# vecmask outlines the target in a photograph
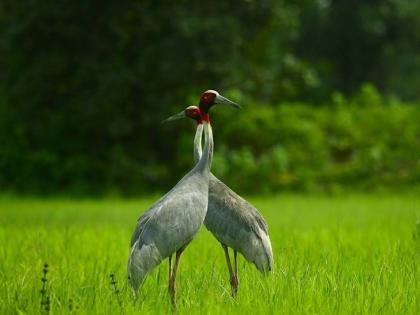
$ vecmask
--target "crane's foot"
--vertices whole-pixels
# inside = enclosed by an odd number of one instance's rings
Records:
[[[239,283],[238,279],[236,275],[232,275],[230,279],[231,289],[233,298],[234,297],[236,297]]]

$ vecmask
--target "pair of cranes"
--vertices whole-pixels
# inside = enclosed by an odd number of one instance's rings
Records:
[[[128,261],[128,280],[135,295],[143,283],[146,276],[167,257],[169,262],[169,283],[168,288],[172,303],[176,303],[176,274],[182,252],[198,232],[203,223],[221,244],[223,248],[229,272],[232,295],[236,295],[238,287],[238,266],[237,253],[239,252],[250,262],[254,263],[259,271],[266,273],[272,270],[273,264],[273,255],[266,222],[256,208],[246,201],[213,175],[210,170],[213,156],[213,136],[209,112],[214,105],[223,104],[237,108],[241,107],[213,90],[208,90],[201,95],[199,106],[190,106],[165,121],[171,121],[187,117],[197,121],[197,127],[194,139],[194,154],[195,166],[166,194],[141,215],[132,236],[130,253]],[[232,265],[228,249],[233,248],[234,264]],[[205,140],[203,153],[201,144],[203,131]],[[175,261],[172,265],[172,257],[175,253]]]

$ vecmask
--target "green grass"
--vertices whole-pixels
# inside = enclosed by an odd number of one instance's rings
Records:
[[[230,298],[228,275],[221,247],[204,228],[182,256],[178,277],[178,310],[180,314],[276,314],[285,313],[308,314],[419,314],[420,222],[420,196],[355,195],[350,197],[329,197],[289,195],[267,199],[255,198],[251,201],[262,211],[269,225],[275,258],[275,271],[268,277],[261,276],[254,266],[248,263],[240,256],[239,270],[240,282],[238,298]],[[40,296],[42,269],[45,262],[49,264],[47,288],[51,301],[51,309],[53,314],[131,314],[170,313],[171,308],[167,291],[167,260],[163,262],[147,280],[138,299],[134,300],[127,285],[125,272],[130,236],[137,218],[154,200],[81,200],[18,200],[4,197],[0,203],[0,314],[26,313],[31,314],[40,313]],[[109,273],[114,273],[121,292],[122,312],[110,283]],[[69,310],[70,298],[73,310]]]

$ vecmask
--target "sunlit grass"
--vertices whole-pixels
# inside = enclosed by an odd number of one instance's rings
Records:
[[[412,195],[388,196],[383,195],[340,197],[287,195],[271,198],[252,198],[253,202],[263,213],[269,225],[275,258],[275,268],[272,275],[264,277],[241,257],[239,267],[240,284],[238,297],[234,300],[230,297],[228,275],[221,247],[204,228],[197,239],[189,245],[181,260],[178,280],[178,313],[203,314],[276,314],[280,313],[355,314],[363,313],[418,314],[420,239],[416,224],[420,216],[420,197]],[[125,272],[130,237],[137,217],[153,202],[153,198],[137,200],[21,200],[2,198],[0,205],[0,314],[23,313],[34,314],[40,312],[43,263],[49,264],[47,291],[51,301],[51,313],[100,314],[130,314],[167,313],[171,311],[167,288],[167,261],[163,262],[147,280],[138,299],[134,300],[127,285]],[[121,291],[122,309],[119,304],[110,280],[110,273],[115,274],[118,287]]]

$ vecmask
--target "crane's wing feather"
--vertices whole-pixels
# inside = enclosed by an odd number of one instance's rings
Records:
[[[127,267],[129,281],[135,293],[142,284],[147,274],[153,270],[164,258],[185,247],[194,237],[197,233],[204,220],[207,209],[208,197],[208,180],[199,176],[187,176],[188,181],[181,180],[173,189],[155,203],[149,210],[142,214],[138,220],[131,239],[131,249]]]
[[[209,190],[209,203],[206,218],[204,223],[209,231],[223,244],[233,248],[239,252],[248,260],[254,263],[260,271],[264,272],[272,269],[273,259],[271,244],[268,234],[268,227],[265,221],[257,209],[244,199],[215,177],[211,175]]]
[[[130,246],[133,246],[134,244],[139,238],[146,225],[150,218],[152,218],[162,207],[162,206],[168,195],[170,195],[174,189],[171,189],[170,191],[163,196],[154,204],[146,211],[141,215],[137,221],[137,223],[131,239]]]
[[[233,235],[237,235],[238,231],[242,229],[249,231],[253,231],[258,236],[263,232],[268,235],[268,226],[264,219],[256,208],[215,177],[213,175],[210,182],[209,201],[209,210],[206,219],[210,216],[218,216],[217,223],[226,223],[223,227],[227,233],[231,233]]]
[[[140,216],[132,236],[131,247],[138,241],[139,248],[145,244],[154,243],[161,252],[164,258],[170,252],[174,252],[191,240],[197,232],[204,219],[207,208],[207,198],[202,198],[208,194],[208,184],[200,178],[191,176],[188,181],[182,181],[169,192],[155,203],[151,208]]]
[[[152,208],[142,214],[138,220],[134,231],[132,235],[130,246],[132,246],[138,241],[139,237],[148,221],[153,215],[153,210],[155,210],[155,208]]]

